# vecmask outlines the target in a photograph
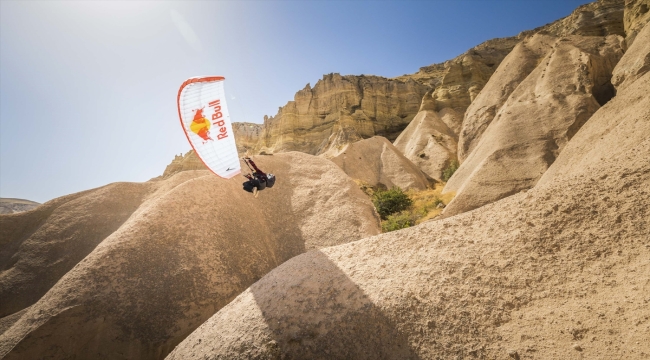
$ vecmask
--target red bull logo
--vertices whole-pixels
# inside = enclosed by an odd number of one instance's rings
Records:
[[[190,125],[190,130],[196,134],[204,140],[204,143],[210,140],[214,140],[210,136],[209,132],[211,125],[209,121],[204,117],[203,112],[203,108],[196,110],[192,123]]]
[[[209,106],[213,108],[212,123],[204,116],[203,112],[204,108],[196,110],[192,123],[190,125],[190,130],[203,139],[205,143],[210,140],[215,140],[210,137],[210,131],[212,124],[218,128],[217,141],[228,137],[227,129],[220,104],[220,100],[215,100],[209,103]]]
[[[225,122],[223,118],[222,109],[220,105],[220,98],[209,103],[209,106],[212,107],[214,111],[212,115],[212,124],[218,127],[219,132],[217,135],[217,141],[228,137],[227,130]]]

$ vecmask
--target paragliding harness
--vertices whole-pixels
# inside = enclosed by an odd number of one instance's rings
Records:
[[[244,157],[243,159],[246,164],[251,172],[252,173],[243,175],[249,180],[243,183],[243,190],[254,193],[257,197],[257,191],[261,191],[268,187],[268,188],[272,188],[275,182],[275,176],[272,174],[267,174],[260,170],[253,161],[253,160],[248,157]]]

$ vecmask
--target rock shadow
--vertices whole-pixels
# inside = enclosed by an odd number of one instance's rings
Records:
[[[397,324],[366,295],[364,291],[321,251],[314,250],[300,256],[282,265],[250,288],[254,298],[271,333],[271,340],[264,345],[262,358],[303,359],[420,359],[409,343],[408,337],[399,330]]]

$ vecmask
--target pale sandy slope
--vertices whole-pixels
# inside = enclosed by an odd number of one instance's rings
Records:
[[[347,242],[379,233],[378,219],[370,201],[342,171],[328,160],[301,153],[284,153],[255,158],[260,167],[278,175],[274,188],[262,191],[257,199],[241,189],[242,179],[223,180],[206,171],[182,172],[167,180],[138,184],[115,185],[67,197],[46,211],[32,212],[31,224],[26,216],[9,236],[27,240],[18,246],[12,261],[3,265],[10,272],[16,264],[33,262],[54,268],[53,244],[59,243],[63,250],[79,246],[90,247],[105,230],[95,217],[122,210],[126,218],[76,265],[56,282],[38,302],[0,324],[5,331],[0,337],[0,357],[7,359],[75,358],[86,359],[161,359],[188,334],[247,287],[286,260],[307,250]],[[21,271],[35,286],[43,275],[39,269],[22,266]],[[85,243],[82,238],[68,237],[77,233],[90,235]],[[67,219],[68,227],[51,217]],[[109,218],[111,228],[120,222]],[[101,208],[97,199],[103,199],[106,209]],[[110,208],[124,202],[124,208]],[[57,224],[64,230],[56,231],[53,224]],[[50,235],[35,236],[40,231]],[[139,188],[149,186],[148,193]],[[6,218],[1,218],[4,224],[11,222]],[[109,193],[114,199],[102,198]],[[138,204],[133,211],[129,204]]]
[[[351,243],[308,253],[288,261],[262,278],[195,331],[170,354],[169,359],[432,359],[479,358],[511,359],[644,359],[650,355],[650,218],[650,72],[622,90],[587,121],[586,129],[611,128],[596,139],[580,129],[566,148],[587,144],[604,155],[597,161],[585,161],[584,166],[568,167],[540,186],[467,213]],[[556,163],[571,155],[582,165],[581,154],[573,154],[562,152]]]

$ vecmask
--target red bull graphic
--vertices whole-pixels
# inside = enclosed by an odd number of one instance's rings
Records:
[[[219,134],[217,134],[217,139],[220,140],[228,137],[227,130],[221,109],[220,102],[219,98],[209,103],[209,106],[213,107],[214,112],[212,116],[213,125],[219,127]]]
[[[220,76],[193,77],[183,82],[178,91],[177,100],[178,113],[183,132],[199,159],[215,174],[227,179],[231,178],[241,173],[240,161],[236,146],[235,135],[232,131],[231,122],[227,104],[227,97],[224,87],[224,77]]]
[[[190,130],[196,134],[204,140],[204,143],[210,140],[214,140],[210,137],[209,130],[211,126],[209,121],[204,117],[203,112],[203,108],[196,110],[192,123],[190,125]]]

